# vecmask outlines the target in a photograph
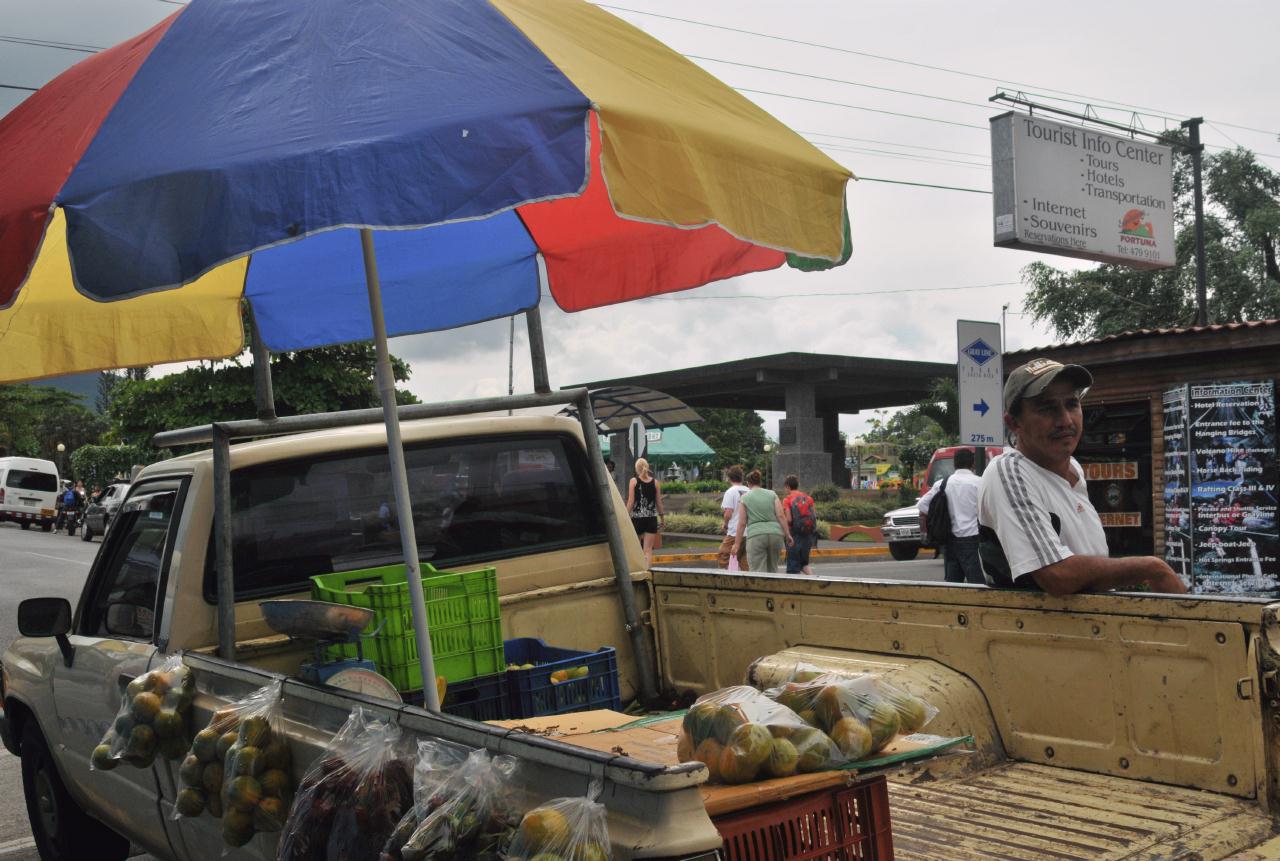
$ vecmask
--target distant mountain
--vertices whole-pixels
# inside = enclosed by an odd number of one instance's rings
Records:
[[[96,409],[96,402],[98,391],[98,372],[88,372],[30,382],[29,385],[40,387],[50,387],[69,392],[79,396],[84,406],[90,409]]]

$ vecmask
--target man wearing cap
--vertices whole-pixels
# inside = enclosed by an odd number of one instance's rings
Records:
[[[1159,593],[1186,593],[1186,586],[1164,561],[1154,556],[1110,558],[1102,524],[1088,497],[1082,468],[1072,456],[1082,436],[1083,421],[1081,399],[1094,380],[1086,368],[1042,358],[1031,361],[1013,371],[1003,389],[1004,422],[1013,446],[992,461],[982,476],[978,504],[983,570],[993,585],[1042,590],[1056,596],[1145,585]]]

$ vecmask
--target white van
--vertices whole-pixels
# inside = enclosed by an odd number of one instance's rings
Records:
[[[2,457],[0,461],[0,522],[9,521],[18,522],[23,529],[28,529],[34,522],[47,532],[51,530],[56,516],[55,507],[60,488],[60,482],[56,467],[52,461],[22,457]]]

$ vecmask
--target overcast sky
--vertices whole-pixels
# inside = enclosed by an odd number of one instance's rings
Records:
[[[1004,110],[986,101],[1001,86],[1057,97],[1064,108],[1095,104],[1103,116],[1128,123],[1135,109],[1147,129],[1160,130],[1168,117],[1205,116],[1204,140],[1211,146],[1244,145],[1280,170],[1280,55],[1276,50],[1280,5],[1274,0],[1132,4],[1111,2],[850,2],[718,0],[623,0],[605,7],[680,51],[734,87],[771,92],[745,94],[861,176],[847,192],[854,242],[852,261],[830,273],[804,274],[787,269],[748,276],[676,295],[570,315],[544,304],[543,316],[553,385],[685,367],[791,350],[953,362],[956,318],[997,321],[1007,304],[1007,348],[1018,349],[1054,343],[1055,335],[1023,314],[1019,269],[1038,258],[1067,268],[1080,266],[1072,260],[992,247],[988,118]],[[507,323],[498,321],[453,332],[395,339],[391,350],[413,364],[411,387],[424,401],[504,393],[507,386]],[[178,9],[171,0],[0,0],[0,37],[102,47],[130,37]],[[0,40],[0,85],[36,88],[88,54]],[[521,325],[516,350],[516,391],[532,387]],[[0,86],[0,113],[7,113],[28,93]],[[867,415],[843,417],[841,428],[855,435],[865,427]],[[953,187],[959,191],[894,184],[883,180]],[[765,414],[771,436],[776,434],[776,414]]]

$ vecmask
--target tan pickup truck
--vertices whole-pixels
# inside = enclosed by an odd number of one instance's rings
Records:
[[[406,457],[422,556],[451,571],[487,564],[497,568],[505,637],[533,636],[574,649],[616,645],[624,700],[646,687],[696,694],[750,679],[761,685],[782,677],[800,660],[841,669],[877,669],[941,709],[928,732],[975,737],[974,750],[899,769],[889,776],[896,858],[1216,859],[1253,847],[1265,858],[1278,786],[1277,607],[1247,599],[1096,595],[1061,598],[974,586],[727,574],[703,570],[643,570],[643,557],[612,489],[613,512],[601,512],[598,478],[578,422],[553,417],[505,416],[405,423]],[[171,766],[90,772],[89,755],[113,717],[125,683],[179,651],[198,677],[197,718],[276,677],[285,676],[284,707],[297,767],[305,767],[357,702],[410,730],[531,760],[524,789],[534,799],[584,792],[591,778],[603,777],[615,858],[715,858],[721,843],[698,790],[707,773],[699,763],[672,766],[606,753],[296,680],[311,650],[268,629],[258,605],[266,597],[306,597],[309,575],[396,562],[400,546],[381,522],[390,493],[384,431],[373,425],[248,442],[230,448],[235,660],[219,657],[213,459],[206,451],[151,465],[138,476],[102,544],[76,611],[52,598],[23,606],[22,633],[3,657],[4,744],[21,758],[32,827],[43,859],[124,858],[131,843],[164,859],[214,859],[223,854],[217,820],[170,818],[177,787]],[[622,610],[605,516],[617,519],[646,651],[653,650],[656,677],[642,680]],[[234,857],[274,858],[274,842],[260,834]]]

